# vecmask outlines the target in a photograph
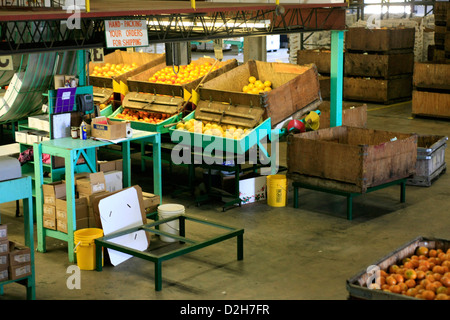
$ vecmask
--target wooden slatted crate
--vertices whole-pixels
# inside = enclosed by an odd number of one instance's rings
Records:
[[[396,78],[388,79],[365,78],[359,77],[344,77],[343,86],[343,96],[345,100],[367,101],[387,104],[410,99],[412,94],[412,74]]]
[[[130,77],[156,65],[163,63],[165,60],[165,54],[148,53],[140,52],[130,52],[118,50],[105,56],[103,63],[89,63],[89,70],[90,78],[89,76],[90,85],[102,88],[114,88],[114,82],[119,85],[121,82],[126,84],[126,80]],[[132,63],[136,63],[138,67],[133,70],[117,76],[113,77],[91,76],[96,67],[103,67],[107,64],[127,64],[131,65]],[[118,88],[115,92],[121,92]]]
[[[206,101],[215,101],[229,103],[235,105],[244,105],[252,107],[264,107],[264,119],[271,118],[271,125],[274,127],[300,110],[313,110],[321,103],[320,88],[317,69],[314,64],[303,65],[303,66],[293,64],[273,62],[271,63],[253,60],[249,60],[248,62],[221,75],[205,83],[200,88],[200,99]],[[270,80],[272,84],[272,90],[267,92],[256,94],[243,93],[242,88],[247,85],[250,75],[262,81]]]
[[[288,151],[287,160],[288,174],[298,174],[309,178],[309,183],[344,190],[342,191],[364,193],[368,188],[373,187],[397,180],[409,177],[414,174],[415,170],[417,153],[417,135],[344,126],[328,128],[288,136]]]
[[[415,88],[429,89],[450,90],[450,64],[446,64],[429,62],[415,62],[414,66],[413,83]]]
[[[184,90],[185,90],[192,94],[192,90],[196,88],[202,80],[202,76],[188,83],[179,85],[173,84],[155,83],[148,80],[158,71],[161,70],[167,66],[165,62],[150,68],[132,76],[127,79],[127,84],[130,91],[157,94],[177,96],[184,97]],[[208,81],[238,66],[237,59],[230,59],[228,60],[218,62],[219,69],[212,71],[206,78],[204,82]],[[208,62],[214,65],[215,59],[203,57],[191,62],[194,64],[200,65],[203,63]]]
[[[450,93],[446,93],[430,91],[413,90],[412,99],[412,114],[415,116],[424,116],[442,118],[450,118]]]
[[[330,75],[331,57],[331,51],[328,49],[319,49],[315,50],[297,50],[297,64],[302,65],[314,63],[316,65],[318,72],[322,75]]]
[[[407,53],[389,54],[375,54],[353,53],[347,52],[345,56],[344,69],[344,74],[347,76],[371,77],[388,79],[399,75],[412,74],[414,66],[414,52]]]
[[[415,28],[392,28],[370,29],[362,27],[356,27],[354,28],[349,28],[345,35],[345,42],[346,50],[355,51],[378,52],[392,52],[396,50],[414,50],[415,35]]]

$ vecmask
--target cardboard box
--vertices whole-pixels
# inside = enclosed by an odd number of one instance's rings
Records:
[[[75,199],[75,203],[76,219],[88,218],[88,203],[87,198],[83,197]],[[56,202],[56,219],[59,220],[67,220],[67,202],[65,198],[63,199],[57,199]]]
[[[56,230],[61,231],[59,232],[67,233],[68,229],[67,219],[57,219],[56,222],[57,225]],[[89,228],[90,227],[88,218],[84,218],[82,219],[77,219],[75,223],[76,223],[76,230],[87,228]]]
[[[56,216],[56,209],[55,205],[51,205],[43,203],[43,216],[54,217]]]
[[[49,229],[56,230],[56,215],[55,217],[47,216],[44,215],[43,218],[43,227]]]
[[[0,253],[0,270],[8,267],[9,265],[9,253]]]
[[[75,75],[55,75],[54,78],[54,88],[56,89],[60,88],[64,88],[67,81],[71,81],[69,80],[74,79],[76,80],[76,86],[78,86],[78,77],[77,79]]]
[[[142,192],[143,200],[143,204],[145,211],[146,214],[151,213],[157,211],[157,208],[160,203],[160,197],[156,195],[150,193],[144,192]]]
[[[29,116],[28,119],[28,127],[33,128],[38,130],[42,130],[48,132],[50,131],[50,118],[49,114],[40,114],[42,115]]]
[[[242,201],[242,204],[246,204],[267,199],[266,192],[266,176],[260,176],[256,177],[245,179],[239,181],[239,197]]]
[[[122,171],[119,171],[116,170],[112,171],[104,172],[105,184],[106,190],[112,192],[117,191],[123,189],[123,176]]]
[[[56,199],[58,199],[66,197],[66,184],[61,181],[57,181],[59,182],[48,183],[50,184],[45,184],[42,186],[43,190],[44,203],[47,204],[56,205]]]
[[[6,238],[5,240],[0,240],[0,253],[8,253],[9,251],[9,242]]]
[[[105,172],[117,170],[118,171],[122,171],[123,165],[123,160],[121,159],[117,159],[119,160],[105,161],[98,161],[97,166],[97,171],[100,172],[100,171]]]
[[[1,267],[0,265],[0,282],[3,281],[5,281],[9,279],[9,274],[8,267]]]
[[[14,266],[21,265],[28,263],[31,263],[31,252],[29,247],[10,241],[10,247],[9,260],[10,266]]]
[[[89,174],[89,177],[85,178],[77,179],[76,182],[76,188],[78,193],[88,195],[96,193],[105,191],[106,190],[106,186],[104,174],[103,172],[96,172],[98,173],[93,173]]]
[[[15,134],[15,140],[18,144],[19,143],[27,144],[27,138],[29,131],[27,130],[23,130],[25,131],[16,131]]]
[[[3,224],[0,224],[0,240],[3,240],[7,239],[7,225]]]
[[[91,202],[90,203],[91,207],[93,210],[93,215],[95,219],[97,227],[102,228],[102,223],[100,219],[99,208],[98,210],[98,205],[101,200],[110,196],[117,193],[121,192],[130,188],[134,188],[137,190],[139,201],[139,205],[142,217],[143,224],[144,222],[145,224],[147,220],[144,205],[141,186],[136,185],[131,187],[127,188],[114,192],[108,192],[101,195],[100,194],[94,197],[91,197]]]
[[[91,135],[93,137],[102,139],[113,140],[117,139],[126,138],[127,127],[127,123],[123,122],[113,121],[105,117],[97,117],[92,120]]]
[[[10,280],[14,280],[31,275],[31,263],[26,263],[24,264],[17,265],[13,266],[10,266],[8,272],[9,270],[9,278]]]

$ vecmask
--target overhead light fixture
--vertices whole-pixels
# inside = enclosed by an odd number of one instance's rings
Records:
[[[254,22],[239,20],[233,21],[231,20],[224,23],[223,21],[219,21],[205,20],[201,21],[193,21],[185,20],[181,21],[179,20],[175,21],[161,20],[160,21],[150,20],[146,21],[148,26],[180,27],[205,28],[203,27],[211,28],[222,29],[220,28],[245,29],[265,29],[270,27],[270,20],[262,20]]]

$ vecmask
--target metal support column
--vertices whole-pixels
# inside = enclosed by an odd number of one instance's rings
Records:
[[[332,30],[331,33],[331,60],[330,93],[330,127],[342,126],[342,106],[343,84],[343,69],[344,41],[344,31],[338,30],[340,31]]]
[[[84,50],[78,50],[76,59],[77,63],[77,69],[79,80],[79,86],[85,86],[87,82],[87,62],[86,51]]]

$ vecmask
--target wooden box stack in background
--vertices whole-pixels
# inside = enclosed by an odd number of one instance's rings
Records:
[[[345,100],[352,100],[383,103],[390,103],[410,99],[412,94],[412,81],[414,61],[415,28],[392,28],[370,29],[357,27],[350,28],[346,34],[345,45],[344,81],[343,96]]]
[[[436,1],[434,5],[435,31],[434,39],[435,41],[435,45],[429,47],[429,55],[428,60],[435,62],[442,63],[450,63],[450,29],[449,31],[450,23],[450,14],[448,13],[450,10],[450,2],[446,1]]]
[[[412,104],[412,114],[414,115],[444,118],[450,118],[450,83],[449,79],[450,71],[450,64],[437,63],[433,62],[425,62],[423,63],[415,62],[413,84],[414,86]]]
[[[318,49],[314,50],[298,50],[297,55],[297,64],[302,65],[314,63],[316,65],[319,76],[320,91],[322,99],[328,101],[330,98],[330,82],[331,54],[331,50],[327,49]]]

